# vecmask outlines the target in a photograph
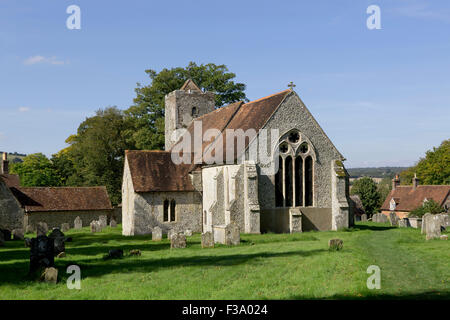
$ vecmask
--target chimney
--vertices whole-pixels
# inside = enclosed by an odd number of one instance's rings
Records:
[[[4,174],[8,174],[9,172],[9,167],[8,169],[9,161],[7,159],[7,154],[5,151],[3,154],[3,160],[2,160],[0,173]]]
[[[413,179],[412,180],[413,190],[417,190],[416,189],[419,183],[419,179],[417,177],[415,172]]]
[[[398,187],[400,184],[400,180],[398,175],[398,173],[392,181],[392,190],[395,190],[397,186]]]

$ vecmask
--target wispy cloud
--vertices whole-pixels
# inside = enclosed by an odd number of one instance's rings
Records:
[[[30,108],[28,107],[20,107],[18,108],[19,112],[26,112],[30,111]]]
[[[44,64],[59,65],[63,65],[68,63],[68,61],[65,61],[57,59],[55,56],[49,57],[45,57],[40,55],[36,55],[28,58],[23,61],[24,66],[25,65]]]

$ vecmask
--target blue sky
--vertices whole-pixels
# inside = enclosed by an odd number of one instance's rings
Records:
[[[15,0],[0,0],[0,150],[24,153],[42,152],[50,155],[65,147],[65,140],[87,116],[93,115],[96,109],[114,105],[124,109],[131,105],[137,82],[148,83],[144,69],[160,70],[165,67],[186,66],[188,62],[226,64],[237,76],[236,80],[247,85],[246,95],[252,100],[286,89],[291,80],[297,85],[295,89],[328,135],[346,158],[346,167],[398,165],[405,166],[411,165],[428,150],[450,137],[450,2],[413,0],[368,1],[364,0],[316,1],[233,1],[159,1]],[[66,8],[73,3],[81,8],[81,30],[66,29]],[[381,10],[381,30],[369,30],[366,26],[367,6],[377,4]]]

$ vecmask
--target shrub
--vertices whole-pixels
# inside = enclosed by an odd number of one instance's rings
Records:
[[[444,210],[437,202],[432,199],[428,200],[423,202],[425,203],[415,209],[408,214],[408,217],[416,217],[421,218],[425,213],[438,214],[443,212]]]

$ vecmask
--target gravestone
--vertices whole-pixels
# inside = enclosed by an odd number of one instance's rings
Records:
[[[74,221],[74,229],[78,230],[82,228],[82,219],[78,216],[77,216]]]
[[[0,233],[2,233],[3,237],[3,241],[10,241],[11,239],[11,231],[10,231],[6,229],[0,229]]]
[[[46,235],[48,231],[48,227],[47,223],[43,222],[39,222],[37,225],[36,229],[37,235],[38,237],[42,235]]]
[[[152,229],[152,240],[155,241],[161,241],[162,239],[162,229],[159,227],[157,226]]]
[[[105,215],[100,215],[98,220],[100,228],[102,229],[106,227],[107,227],[107,216]]]
[[[368,218],[367,220],[367,214],[362,214],[361,217],[361,222],[367,222]]]
[[[240,243],[240,232],[239,228],[236,224],[232,223],[228,225],[227,225],[225,229],[225,244],[228,245],[239,245]]]
[[[329,250],[333,250],[338,251],[342,249],[343,247],[343,240],[339,239],[330,239],[328,243]]]
[[[436,238],[440,238],[441,234],[441,218],[437,215],[431,215],[427,217],[426,218],[426,240],[428,240]]]
[[[184,234],[186,234],[184,235],[188,237],[192,236],[193,232],[192,234],[192,230],[186,229],[188,230],[185,230]]]
[[[447,214],[442,213],[438,215],[440,219],[441,223],[441,230],[443,227],[444,231],[449,225],[449,215]]]
[[[117,226],[117,222],[112,218],[110,222],[110,227],[112,228],[116,228]]]
[[[63,232],[57,228],[54,228],[50,234],[49,233],[48,237],[54,239],[54,254],[55,256],[61,253],[61,252],[65,252],[65,236]]]
[[[202,249],[203,248],[214,248],[215,244],[214,243],[214,237],[212,232],[204,232],[206,233],[202,233],[201,240]]]
[[[388,218],[385,214],[381,213],[379,213],[378,216],[378,222],[381,223],[385,223],[389,222]]]
[[[176,233],[177,233],[175,229],[170,229],[169,231],[168,229],[167,238],[170,240],[172,236]]]
[[[18,229],[14,229],[12,232],[13,240],[24,240],[24,234],[23,229],[19,229],[21,228]]]
[[[448,240],[448,235],[441,235],[440,238],[442,240]]]
[[[290,233],[298,233],[302,232],[302,214],[299,208],[292,208],[290,209],[289,210],[289,229]]]
[[[70,226],[69,223],[63,223],[61,226],[61,230],[62,232],[66,232],[70,230]]]
[[[57,258],[62,258],[66,257],[66,253],[64,252],[60,252],[57,256]]]
[[[24,239],[25,247],[31,247],[31,239],[30,238],[26,238]]]
[[[97,221],[93,221],[90,223],[90,227],[91,233],[94,233],[101,232],[101,230],[100,223]]]
[[[399,221],[398,217],[395,212],[390,212],[389,217],[389,221],[391,226],[398,226],[398,221]]]
[[[34,233],[35,231],[35,230],[32,225],[27,225],[25,229],[25,233]]]
[[[58,271],[57,269],[53,267],[50,267],[45,269],[41,276],[41,281],[47,282],[48,283],[52,283],[56,284],[57,283]]]
[[[1,231],[0,233],[0,247],[3,246],[4,246],[4,242],[5,242],[3,233]]]
[[[422,218],[421,234],[426,234],[426,229],[427,217],[431,215],[431,213],[425,213]]]
[[[406,220],[404,219],[399,219],[398,222],[398,226],[404,228],[408,227],[407,226]]]
[[[184,233],[174,233],[171,237],[170,239],[171,243],[171,248],[186,248],[186,237]]]
[[[119,259],[123,257],[123,250],[121,249],[112,249],[114,250],[109,250],[108,255],[107,255],[103,258],[104,260],[113,259]]]
[[[40,268],[45,268],[54,267],[54,239],[48,237],[44,235],[42,235],[31,239],[30,256],[30,267],[29,272],[32,273],[36,271]]]

